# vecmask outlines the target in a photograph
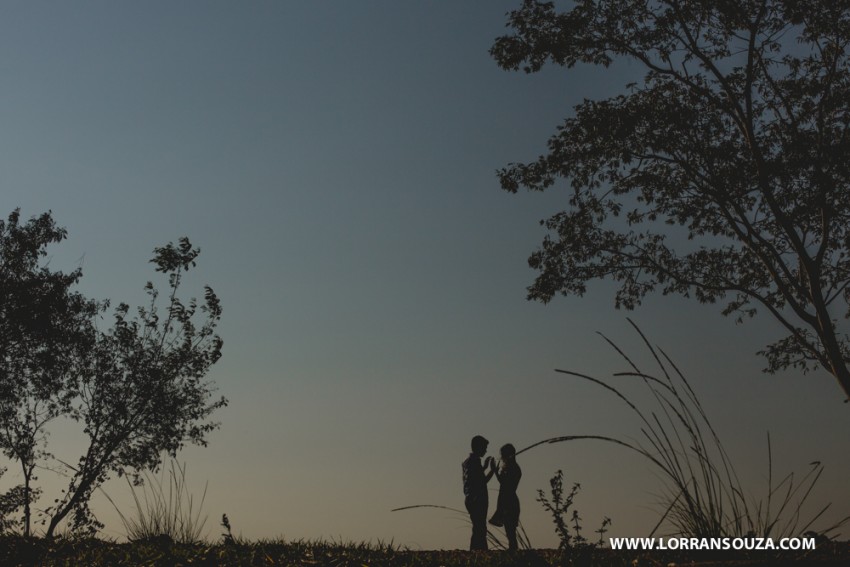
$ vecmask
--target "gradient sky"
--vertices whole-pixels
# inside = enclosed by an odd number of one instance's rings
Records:
[[[626,367],[595,332],[600,330],[649,366],[645,349],[624,318],[628,315],[679,364],[700,396],[747,487],[763,497],[767,476],[767,431],[771,434],[775,475],[805,472],[814,459],[827,465],[812,504],[834,503],[829,519],[850,513],[850,411],[835,380],[825,373],[764,375],[756,351],[780,331],[766,316],[738,326],[713,307],[657,295],[631,314],[614,309],[610,284],[592,285],[586,296],[541,304],[525,301],[526,288],[536,275],[525,262],[544,235],[537,221],[560,209],[564,193],[510,195],[500,191],[494,170],[508,163],[536,158],[556,126],[580,100],[614,95],[641,72],[638,67],[550,69],[533,76],[501,71],[486,52],[519,1],[441,2],[7,2],[0,4],[0,215],[19,207],[26,218],[50,209],[70,238],[52,249],[51,266],[66,270],[83,263],[82,291],[92,297],[139,303],[147,279],[165,286],[147,262],[154,247],[187,235],[203,252],[185,290],[199,295],[204,282],[213,286],[223,302],[223,357],[210,374],[231,404],[217,415],[222,423],[207,447],[184,450],[188,481],[199,495],[207,482],[208,536],[217,537],[222,512],[242,536],[393,542],[415,548],[466,548],[470,531],[463,519],[439,510],[389,511],[404,505],[433,504],[463,508],[460,468],[474,433],[489,437],[491,455],[506,441],[521,447],[556,435],[595,434],[637,438],[636,421],[623,404],[601,388],[552,372],[557,366],[605,377]],[[646,461],[618,447],[581,442],[536,448],[520,457],[522,520],[535,547],[557,546],[550,520],[534,497],[558,468],[583,488],[575,502],[589,532],[611,516],[611,535],[646,536],[659,517],[661,483]],[[82,448],[69,428],[54,429],[50,444],[57,455],[74,461]],[[94,503],[110,538],[123,535],[114,511],[99,494]],[[127,485],[111,481],[105,490],[131,514]],[[62,481],[44,470],[46,500]],[[11,471],[0,481],[4,487],[21,480]]]

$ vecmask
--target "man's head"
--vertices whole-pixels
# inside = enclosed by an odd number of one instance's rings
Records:
[[[489,441],[482,436],[477,435],[472,438],[471,445],[472,452],[479,457],[485,456],[489,442]]]

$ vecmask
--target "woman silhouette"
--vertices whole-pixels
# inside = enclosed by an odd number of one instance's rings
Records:
[[[519,523],[520,505],[516,492],[522,473],[515,459],[516,451],[512,444],[506,444],[500,448],[501,464],[497,469],[495,462],[490,466],[494,470],[500,484],[496,510],[490,520],[491,525],[504,526],[510,550],[518,549],[516,531]]]

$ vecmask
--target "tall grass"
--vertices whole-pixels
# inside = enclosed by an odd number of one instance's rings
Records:
[[[202,512],[207,490],[207,483],[198,502],[188,488],[186,480],[186,465],[171,459],[168,471],[164,468],[159,478],[150,474],[143,475],[141,484],[137,487],[127,478],[127,483],[131,490],[135,507],[135,513],[130,515],[124,514],[107,495],[109,500],[118,513],[129,541],[169,541],[184,544],[194,544],[204,540],[204,529],[207,518]]]
[[[757,499],[747,496],[728,454],[689,382],[663,350],[652,346],[640,329],[629,319],[657,365],[658,370],[653,374],[644,372],[612,341],[600,333],[603,339],[618,353],[632,370],[613,375],[637,379],[648,388],[654,407],[641,408],[618,389],[604,381],[578,372],[556,369],[561,373],[592,382],[614,394],[640,419],[641,440],[633,441],[598,435],[569,435],[544,440],[523,449],[518,454],[540,445],[584,439],[594,439],[623,446],[643,456],[658,470],[665,481],[662,517],[650,535],[654,535],[663,525],[672,528],[672,534],[699,537],[786,537],[798,535],[810,530],[829,508],[830,503],[804,518],[802,511],[823,471],[823,464],[814,461],[800,480],[792,472],[775,483],[769,435],[768,440],[768,484],[765,497]],[[828,536],[849,520],[850,515],[816,532]]]

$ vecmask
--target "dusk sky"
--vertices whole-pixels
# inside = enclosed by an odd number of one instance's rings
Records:
[[[781,332],[765,313],[739,326],[713,306],[657,294],[632,313],[615,310],[611,283],[596,282],[584,297],[558,298],[546,305],[525,300],[535,273],[526,262],[545,234],[537,222],[566,206],[564,186],[542,194],[507,194],[498,188],[497,168],[538,157],[556,127],[582,99],[613,96],[642,74],[637,65],[619,64],[608,68],[547,69],[534,75],[501,71],[487,52],[519,0],[470,2],[7,2],[0,4],[0,191],[3,217],[19,206],[25,219],[49,210],[70,235],[51,250],[51,267],[67,270],[83,265],[80,290],[91,297],[139,304],[146,280],[167,286],[148,262],[154,248],[185,235],[203,250],[183,292],[200,296],[208,282],[223,301],[223,357],[209,375],[229,401],[207,448],[188,447],[180,456],[198,498],[207,482],[208,537],[218,539],[223,512],[243,537],[388,542],[417,549],[467,548],[470,528],[463,518],[435,509],[390,512],[394,508],[421,503],[463,508],[461,465],[475,433],[490,439],[490,454],[509,441],[519,448],[558,435],[594,434],[638,439],[638,422],[623,403],[599,387],[553,372],[560,367],[604,378],[627,367],[596,332],[604,333],[650,369],[650,357],[625,318],[629,316],[680,366],[699,396],[752,496],[764,497],[768,472],[767,432],[772,442],[774,477],[805,473],[816,459],[826,466],[809,508],[834,502],[822,525],[850,513],[850,410],[835,379],[826,373],[765,375],[757,351]],[[608,515],[613,536],[647,536],[659,518],[662,483],[647,461],[619,447],[584,441],[536,448],[520,456],[522,521],[534,547],[558,546],[551,521],[535,497],[559,468],[583,487],[575,502],[589,536]],[[59,458],[75,462],[82,449],[71,425],[53,430],[49,446]],[[95,496],[95,512],[107,523],[104,536],[121,538],[124,530],[104,496]],[[119,480],[104,487],[125,513],[132,513],[128,487]],[[55,473],[41,471],[45,503],[64,483]],[[0,488],[21,482],[11,465]],[[631,392],[627,377],[611,382]]]

